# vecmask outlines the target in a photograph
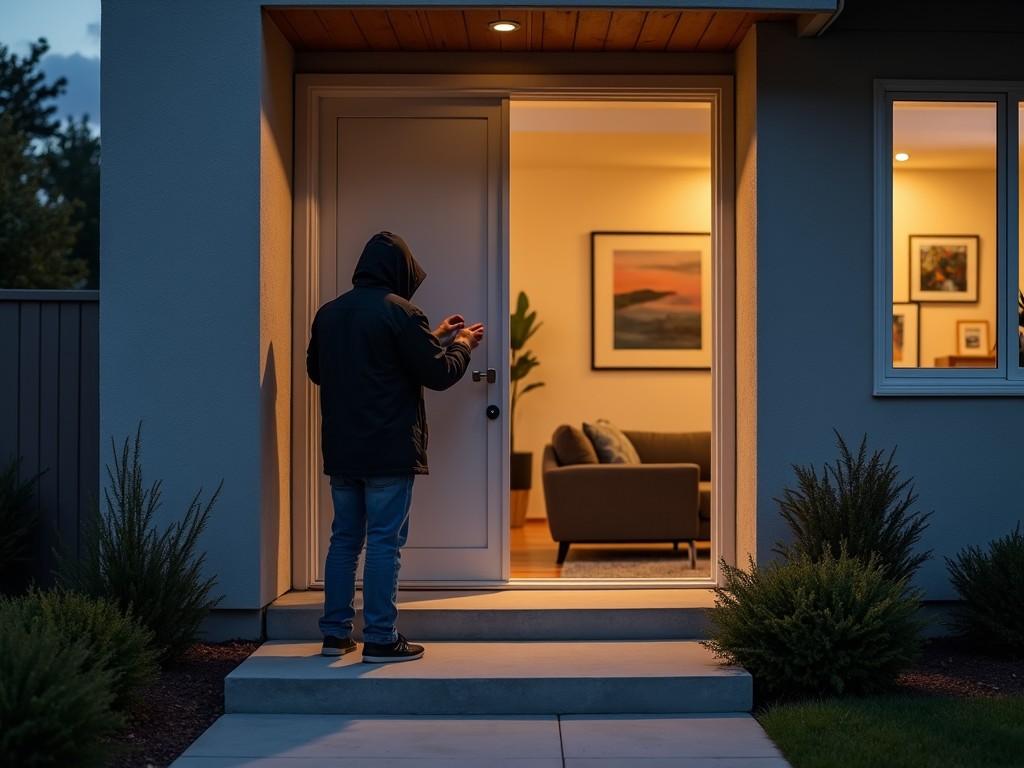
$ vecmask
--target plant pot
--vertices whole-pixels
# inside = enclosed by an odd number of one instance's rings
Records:
[[[532,469],[533,465],[532,456],[532,452],[513,452],[510,457],[510,488],[513,490],[529,490],[532,486]]]
[[[522,527],[525,523],[528,509],[530,490],[532,486],[532,452],[513,452],[510,457],[510,527]]]

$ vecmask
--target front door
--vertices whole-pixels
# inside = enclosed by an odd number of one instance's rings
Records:
[[[435,326],[446,315],[457,312],[488,325],[485,341],[474,353],[470,368],[482,372],[479,382],[470,373],[446,392],[427,392],[430,474],[415,481],[408,543],[403,552],[402,583],[496,581],[504,576],[504,488],[507,348],[502,322],[507,293],[502,226],[505,175],[502,160],[504,110],[500,99],[326,99],[319,117],[320,183],[320,304],[351,288],[352,272],[364,244],[376,231],[389,230],[404,238],[428,275],[413,299]],[[327,479],[323,477],[319,497],[316,580],[321,582],[333,511]],[[487,383],[487,368],[497,371],[497,383]]]

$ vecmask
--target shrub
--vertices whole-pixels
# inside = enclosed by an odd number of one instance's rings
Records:
[[[19,479],[20,460],[12,458],[0,474],[0,592],[8,594],[22,590],[27,584],[26,574],[30,560],[29,547],[36,522],[36,516],[32,505],[33,487],[38,476],[23,481]]]
[[[64,637],[86,650],[83,665],[89,669],[100,668],[110,673],[114,709],[126,710],[141,688],[155,680],[157,670],[156,653],[151,647],[152,633],[131,616],[124,613],[110,601],[61,590],[46,592],[33,590],[23,597],[5,602],[4,614],[10,621],[19,621],[28,628],[33,622],[40,622],[57,636]]]
[[[866,435],[855,457],[841,436],[836,432],[839,459],[832,465],[826,464],[820,476],[813,466],[794,465],[798,486],[796,490],[784,489],[783,499],[776,499],[782,515],[792,530],[795,538],[791,544],[778,544],[775,551],[787,558],[805,555],[817,561],[827,553],[837,558],[844,546],[850,556],[867,563],[873,556],[893,580],[909,579],[929,556],[930,552],[914,552],[931,514],[913,513],[910,508],[918,501],[910,480],[900,480],[898,467],[894,464],[895,448],[886,457],[883,451],[875,451],[868,455]]]
[[[84,644],[57,631],[54,626],[39,620],[24,622],[11,615],[12,602],[0,602],[0,765],[28,767],[57,766],[91,766],[103,764],[107,748],[105,737],[121,725],[121,719],[110,707],[113,698],[111,671],[87,662],[89,651]]]
[[[711,611],[712,631],[705,645],[720,658],[745,667],[753,676],[760,695],[777,698],[873,692],[891,686],[898,672],[913,660],[919,651],[921,622],[916,619],[919,595],[909,589],[904,581],[894,581],[871,559],[867,564],[842,552],[837,559],[826,551],[819,561],[802,554],[790,562],[776,562],[760,569],[751,559],[749,573],[722,563],[725,586],[716,590],[716,607]]]
[[[124,612],[130,612],[152,631],[161,660],[165,662],[177,657],[193,642],[201,622],[218,600],[210,597],[216,580],[202,575],[205,554],[197,551],[197,543],[220,492],[220,485],[205,506],[200,500],[201,490],[194,495],[182,518],[158,533],[153,518],[161,503],[161,480],[145,487],[141,462],[141,426],[132,445],[126,437],[120,453],[112,440],[113,466],[107,465],[109,487],[104,490],[106,512],[98,515],[86,532],[84,553],[77,563],[65,559],[61,576],[65,584],[86,594],[110,597]]]
[[[954,612],[953,627],[979,645],[991,650],[1024,655],[1024,593],[1020,590],[1024,582],[1024,535],[1019,524],[1008,536],[991,541],[986,552],[975,546],[967,547],[959,552],[954,559],[946,558],[946,564],[953,585],[963,602]]]

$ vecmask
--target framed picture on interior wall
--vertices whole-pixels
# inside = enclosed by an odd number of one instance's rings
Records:
[[[892,333],[892,363],[894,368],[914,368],[919,366],[919,305],[915,303],[893,303]]]
[[[988,356],[992,350],[989,334],[989,324],[987,320],[958,320],[956,325],[957,333],[957,355],[962,356]]]
[[[910,235],[909,272],[910,300],[920,302],[978,302],[979,240],[978,235]]]
[[[596,370],[711,369],[711,306],[712,292],[711,237],[709,233],[645,232],[591,232],[592,342],[592,368]]]

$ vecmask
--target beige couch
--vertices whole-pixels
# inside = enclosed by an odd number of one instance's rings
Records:
[[[626,433],[636,449],[642,464],[584,464],[560,465],[552,445],[545,446],[542,469],[548,523],[553,539],[559,543],[557,562],[562,564],[572,543],[672,542],[677,548],[680,541],[688,541],[691,566],[695,565],[695,540],[710,540],[711,480],[711,437],[709,432],[684,433],[636,432]]]

